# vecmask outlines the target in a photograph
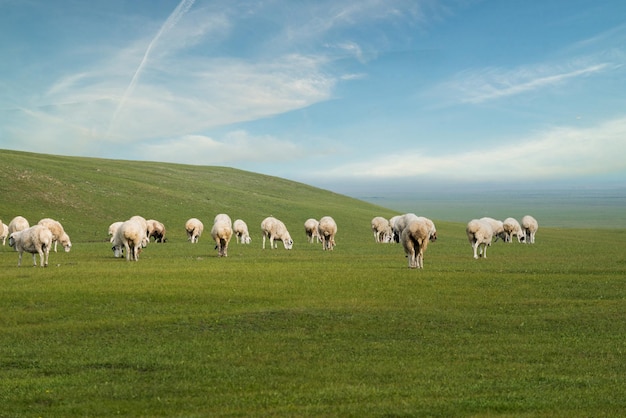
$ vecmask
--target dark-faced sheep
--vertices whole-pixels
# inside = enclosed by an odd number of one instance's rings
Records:
[[[19,252],[18,259],[18,268],[21,264],[23,252],[27,252],[33,254],[33,265],[36,266],[36,255],[39,254],[40,258],[40,266],[47,267],[50,248],[53,240],[52,233],[47,227],[40,225],[35,225],[35,226],[22,230],[11,233],[9,237],[9,245]]]
[[[149,240],[154,237],[155,243],[165,243],[165,238],[166,230],[164,224],[158,221],[153,219],[146,220],[147,226],[148,241]]]

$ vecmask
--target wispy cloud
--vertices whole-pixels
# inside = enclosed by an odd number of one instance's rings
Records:
[[[615,68],[615,65],[608,62],[593,63],[578,61],[565,65],[544,65],[528,66],[512,69],[508,69],[493,67],[474,70],[465,70],[454,76],[452,80],[445,82],[434,89],[443,95],[456,97],[458,102],[476,104],[560,85],[577,78],[589,76]]]
[[[397,179],[414,177],[447,179],[459,181],[500,181],[524,179],[542,179],[557,178],[569,175],[581,175],[623,172],[626,168],[626,161],[622,158],[626,153],[626,117],[605,122],[595,127],[582,129],[567,127],[553,128],[526,138],[519,138],[504,146],[469,150],[463,152],[440,155],[427,155],[417,149],[408,149],[399,154],[391,154],[355,164],[348,164],[319,174],[320,177]]]

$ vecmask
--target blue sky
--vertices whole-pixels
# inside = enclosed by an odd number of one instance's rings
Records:
[[[623,0],[472,1],[414,0],[219,1],[197,0],[0,0],[0,148],[67,155],[229,166],[333,188],[333,184],[419,184],[430,180],[458,184],[492,181],[509,183],[592,179],[624,181],[626,177],[626,5]]]

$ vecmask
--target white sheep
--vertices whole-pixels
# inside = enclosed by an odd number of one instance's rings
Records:
[[[325,216],[320,219],[318,227],[318,233],[321,238],[324,251],[325,250],[333,250],[336,244],[335,241],[335,236],[337,232],[337,225],[335,221],[331,216]]]
[[[0,221],[0,229],[1,227],[0,234],[0,239],[2,239],[2,244],[3,246],[6,245],[6,240],[9,234],[8,233],[8,226]]]
[[[494,218],[486,217],[484,217],[479,219],[488,222],[491,226],[493,231],[494,239],[495,237],[494,242],[496,242],[499,238],[506,242],[506,234],[504,231],[504,225],[502,221],[494,219]]]
[[[394,220],[392,229],[393,231],[393,238],[395,242],[400,242],[401,235],[403,230],[412,222],[416,220],[421,220],[426,222],[429,228],[430,236],[430,241],[436,241],[437,237],[436,230],[435,226],[432,220],[429,219],[422,216],[418,216],[413,213],[405,213],[407,214],[400,215]]]
[[[524,230],[525,234],[525,243],[535,244],[535,235],[538,229],[538,223],[536,219],[530,215],[525,215],[522,219],[522,226]]]
[[[158,221],[153,219],[148,219],[150,220],[146,220],[147,226],[147,230],[148,240],[154,237],[156,243],[165,243],[165,238],[166,230],[164,224]]]
[[[490,223],[486,221],[478,219],[472,219],[467,225],[466,232],[470,245],[472,246],[474,259],[478,259],[480,253],[480,257],[487,258],[487,247],[490,246],[493,238],[493,230]]]
[[[307,243],[313,243],[315,240],[318,244],[321,240],[318,229],[319,223],[316,219],[310,218],[305,221],[304,225],[305,231],[307,238]]]
[[[122,224],[116,231],[112,244],[113,244],[112,248],[115,257],[121,257],[124,250],[126,253],[126,257],[127,261],[138,261],[138,257],[142,247],[145,248],[148,244],[148,238],[144,229],[144,225],[136,219],[131,219],[122,223]]]
[[[24,217],[20,216],[15,216],[10,222],[8,226],[8,235],[11,235],[13,232],[20,231],[27,229],[30,227],[29,223]]]
[[[143,217],[139,215],[134,215],[136,216],[132,216],[129,220],[135,221],[139,223],[145,231],[145,234],[147,238],[149,233],[148,229],[148,225],[147,220]]]
[[[267,237],[269,240],[271,249],[277,248],[277,244],[274,243],[275,240],[279,240],[283,242],[284,248],[288,250],[292,249],[293,245],[293,241],[284,223],[271,216],[264,219],[261,224],[261,228],[263,233],[263,244],[262,248],[265,249],[265,242]]]
[[[408,259],[408,264],[409,268],[416,268],[420,269],[424,267],[423,260],[424,254],[431,239],[432,227],[427,221],[425,217],[420,219],[412,219],[409,223],[402,231],[400,239]]]
[[[231,219],[228,215],[224,214],[219,214],[215,217],[213,226],[211,232],[212,237],[216,243],[216,248],[218,251],[218,257],[227,257],[227,253],[228,245],[232,237],[233,232]]]
[[[511,243],[513,236],[516,236],[518,240],[518,243],[524,241],[525,237],[521,227],[519,223],[516,219],[512,218],[507,218],[503,221],[503,225],[505,236],[505,241]]]
[[[240,219],[236,219],[233,224],[233,229],[236,237],[237,243],[250,244],[251,240],[246,222]]]
[[[108,230],[108,234],[111,238],[110,237],[110,242],[112,243],[115,237],[116,232],[119,227],[123,224],[123,221],[116,221],[118,222],[114,222],[109,226]]]
[[[185,224],[185,228],[187,233],[188,239],[191,243],[197,243],[199,238],[203,231],[204,227],[202,222],[196,218],[190,218]]]
[[[53,238],[54,248],[54,252],[57,252],[57,244],[59,241],[66,252],[70,252],[72,244],[68,235],[65,231],[61,223],[53,219],[49,218],[43,218],[37,223],[46,227],[52,232]]]
[[[396,215],[389,219],[389,224],[392,230],[392,241],[397,243],[400,242],[400,236],[396,234],[397,230],[396,224],[397,226],[398,222],[400,222],[404,215]]]
[[[18,268],[21,264],[23,252],[27,252],[33,254],[33,265],[36,266],[36,255],[39,254],[40,258],[40,266],[47,267],[48,263],[49,253],[53,238],[52,233],[47,227],[40,225],[36,225],[23,230],[12,232],[9,238],[9,245],[19,252],[18,259]]]
[[[392,240],[393,232],[389,222],[386,218],[379,216],[372,218],[371,224],[371,228],[375,238],[375,242],[380,243],[387,243]]]

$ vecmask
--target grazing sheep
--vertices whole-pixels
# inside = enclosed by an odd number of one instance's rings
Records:
[[[437,233],[436,228],[434,222],[430,219],[422,216],[418,216],[417,219],[422,221],[427,225],[429,233],[429,241],[433,242],[437,240]]]
[[[519,223],[516,219],[512,218],[506,218],[503,222],[503,227],[505,235],[505,241],[511,243],[513,236],[517,236],[518,243],[524,241],[525,237],[521,227]]]
[[[15,216],[10,222],[8,226],[8,235],[11,235],[13,232],[20,231],[27,229],[30,227],[29,223],[24,217],[20,216]]]
[[[108,235],[111,236],[110,241],[112,243],[114,239],[117,230],[123,223],[123,221],[119,221],[112,223],[109,227],[108,231]]]
[[[337,232],[337,225],[333,218],[329,216],[325,216],[320,219],[318,227],[318,233],[321,238],[323,246],[323,250],[333,250],[336,244],[335,241],[335,236]]]
[[[148,225],[147,220],[143,217],[139,215],[134,215],[136,216],[133,216],[128,220],[132,220],[137,222],[140,223],[140,224],[145,231],[145,234],[147,238],[148,236]]]
[[[424,267],[423,260],[424,253],[427,249],[428,243],[431,239],[432,232],[431,227],[425,218],[411,220],[409,223],[402,231],[400,239],[408,259],[408,264],[409,268],[416,268],[420,269]]]
[[[126,251],[126,257],[127,261],[138,261],[138,257],[141,249],[147,246],[149,241],[144,229],[144,225],[136,219],[131,219],[122,223],[122,224],[117,230],[112,243],[113,244],[112,248],[115,257],[122,257],[122,251]]]
[[[244,221],[240,219],[236,219],[233,224],[233,229],[236,237],[237,243],[250,244],[251,242],[251,237],[250,237],[247,225]]]
[[[154,219],[150,219],[145,222],[147,223],[148,239],[149,240],[154,236],[155,242],[161,243],[165,243],[165,238],[166,230],[164,224]]]
[[[218,257],[227,257],[227,253],[228,245],[232,237],[233,232],[231,219],[228,215],[224,214],[219,214],[215,217],[213,226],[211,232],[212,237],[216,243],[216,248],[218,251]]]
[[[305,221],[304,225],[305,231],[307,238],[307,243],[313,243],[315,240],[318,244],[321,240],[318,229],[319,223],[316,219],[310,218]]]
[[[388,220],[383,217],[377,216],[372,219],[371,224],[371,228],[375,238],[375,242],[380,243],[387,243],[391,241],[393,235],[393,231]]]
[[[57,244],[59,241],[66,252],[70,252],[72,244],[68,235],[64,230],[64,229],[60,222],[50,218],[43,218],[37,223],[46,227],[52,232],[53,238],[54,248],[54,252],[57,252]]]
[[[392,218],[394,220],[392,228],[393,232],[393,241],[399,244],[402,232],[410,222],[418,218],[416,214],[412,213],[408,213]]]
[[[538,228],[538,224],[537,220],[533,217],[529,215],[525,215],[522,219],[522,225],[525,235],[525,243],[535,244],[535,235]]]
[[[36,225],[23,230],[12,232],[9,238],[9,245],[19,252],[18,261],[18,268],[21,264],[23,252],[27,252],[33,254],[33,265],[36,266],[36,255],[39,254],[40,258],[40,266],[47,267],[48,263],[49,253],[53,238],[52,233],[48,228],[42,225]]]
[[[277,244],[274,243],[275,240],[279,240],[283,242],[284,248],[288,250],[292,249],[293,245],[293,241],[284,223],[276,218],[270,216],[264,219],[261,224],[261,228],[263,233],[263,249],[265,249],[265,242],[267,237],[269,240],[271,249],[277,248]]]
[[[487,247],[491,245],[492,239],[494,234],[490,223],[486,221],[477,219],[472,219],[467,225],[466,232],[469,242],[473,249],[473,255],[476,260],[479,256],[486,258]]]
[[[203,231],[204,227],[202,222],[196,218],[191,218],[185,223],[185,228],[187,233],[188,239],[191,243],[197,243],[199,238]]]
[[[0,221],[0,239],[2,239],[2,244],[3,246],[6,245],[6,240],[9,234],[8,233],[8,226]]]
[[[498,238],[499,238],[506,242],[506,234],[504,230],[503,222],[489,217],[484,217],[479,220],[487,221],[486,222],[490,223],[491,226],[493,231],[494,239],[495,237],[494,242],[498,240]]]
[[[396,242],[400,242],[401,235],[403,230],[413,221],[417,220],[421,220],[425,222],[428,226],[430,234],[429,241],[436,241],[437,237],[436,228],[432,220],[412,213],[405,213],[407,214],[400,215],[394,220],[392,229],[393,231],[393,240]]]

